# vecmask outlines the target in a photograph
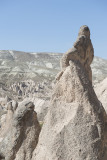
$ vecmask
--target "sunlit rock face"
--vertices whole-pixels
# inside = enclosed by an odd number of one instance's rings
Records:
[[[106,103],[107,95],[106,91],[107,89],[107,79],[103,80],[107,75],[107,61],[98,57],[94,57],[94,51],[90,36],[90,31],[87,25],[80,27],[77,39],[72,48],[64,54],[58,53],[29,53],[14,51],[0,51],[0,160],[72,160],[107,160],[106,144],[107,138],[106,128],[107,120],[107,116],[105,110],[107,111]],[[56,81],[51,82],[55,77],[57,74]],[[40,124],[42,128],[40,135]],[[103,81],[99,84],[96,84],[101,81]],[[61,58],[60,64],[58,63]],[[60,66],[61,64],[61,72],[60,70]],[[92,81],[92,76],[93,78],[93,84]],[[95,89],[94,93],[93,87]]]
[[[51,101],[51,105],[45,118],[44,124],[40,134],[39,141],[37,146],[33,153],[32,160],[84,160],[107,160],[106,153],[107,130],[106,128],[107,120],[107,116],[105,111],[103,107],[99,101],[93,89],[91,80],[87,73],[88,72],[78,56],[69,59],[69,65],[66,66],[58,79],[53,90],[53,93]]]
[[[102,104],[104,108],[106,111],[107,114],[107,78],[105,78],[102,82],[98,83],[95,87],[95,91],[98,97],[98,98]]]
[[[93,46],[91,42],[90,35],[90,31],[88,27],[89,26],[83,25],[85,26],[80,27],[79,33],[77,39],[72,48],[67,51],[63,56],[60,63],[61,64],[62,72],[68,65],[69,67],[69,61],[72,60],[79,60],[84,67],[87,73],[89,79],[92,83],[92,73],[90,65],[92,62],[94,55],[94,51]]]

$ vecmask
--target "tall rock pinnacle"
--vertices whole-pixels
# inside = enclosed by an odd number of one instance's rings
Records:
[[[107,116],[105,111],[103,107],[99,101],[92,87],[92,83],[91,70],[90,65],[93,59],[93,49],[90,38],[90,32],[88,26],[82,26],[80,29],[78,38],[71,49],[62,57],[61,62],[61,71],[57,77],[57,82],[53,90],[53,93],[51,101],[51,107],[50,107],[40,134],[39,141],[36,149],[34,150],[32,160],[107,160],[106,154],[107,132]]]
[[[62,72],[58,75],[62,75],[63,72],[68,65],[69,67],[69,61],[72,60],[79,60],[79,61],[84,67],[86,71],[90,81],[92,82],[92,72],[90,66],[90,65],[92,62],[94,55],[94,51],[93,46],[91,42],[90,35],[90,31],[88,27],[88,26],[85,25],[81,27],[80,28],[77,39],[72,48],[67,51],[63,56],[60,63],[61,65]],[[59,76],[56,78],[58,79],[61,77]]]

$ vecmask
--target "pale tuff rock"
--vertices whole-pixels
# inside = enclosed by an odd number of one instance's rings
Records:
[[[53,96],[52,100],[52,104],[48,112],[42,129],[37,147],[33,154],[33,160],[90,160],[102,160],[105,153],[106,143],[106,126],[107,116],[102,106],[98,100],[95,94],[91,84],[87,77],[84,69],[79,62],[77,63],[72,62],[72,67],[71,65],[67,67],[64,73],[60,79],[57,83],[55,87]]]
[[[50,101],[49,100],[45,100],[41,98],[35,98],[37,97],[33,98],[27,98],[23,100],[23,102],[30,101],[32,101],[34,105],[34,110],[37,114],[37,118],[40,123],[40,121],[43,122],[46,115],[48,111],[48,109],[50,106]]]
[[[34,106],[32,102],[22,102],[18,107],[18,104],[14,102],[15,103],[10,102],[8,105],[8,110],[7,114],[5,118],[5,121],[1,129],[0,130],[0,159],[11,160],[31,160],[33,150],[34,150],[36,146],[38,141],[38,137],[40,132],[40,128],[39,124],[37,120],[37,116],[35,111],[34,110]]]
[[[101,102],[103,106],[106,111],[107,114],[107,78],[104,79],[104,80],[95,86],[95,91],[98,97],[98,98]]]
[[[91,81],[90,76],[87,75],[87,69],[83,64],[84,58],[81,62],[81,57],[77,58],[71,57],[69,60],[69,65],[65,65],[65,69],[64,69],[62,74],[56,84],[53,91],[53,95],[51,101],[51,105],[45,118],[44,124],[40,134],[39,141],[37,146],[33,153],[32,160],[106,160],[107,158],[106,154],[107,148],[107,116],[105,111],[103,107],[99,101],[93,89]],[[85,55],[89,61],[87,60],[87,65],[89,66],[93,58],[94,57],[90,58],[91,55]],[[88,39],[89,37],[87,34],[86,36]]]
[[[48,111],[48,109],[50,106],[50,101],[48,100],[44,100],[39,98],[35,98],[33,102],[34,102],[35,108],[34,110],[36,111],[38,120],[43,122],[46,115]]]
[[[69,61],[72,60],[79,60],[86,70],[88,76],[90,81],[92,82],[92,73],[90,65],[92,62],[94,55],[94,51],[93,46],[91,42],[90,35],[90,31],[88,27],[89,26],[83,25],[85,26],[80,27],[79,33],[77,39],[72,48],[67,51],[63,56],[60,63],[61,65],[62,72],[60,73],[59,74],[56,79],[58,80],[63,73],[63,71],[67,68],[65,67],[69,66]]]
[[[1,119],[2,115],[6,114],[8,109],[11,108],[13,110],[15,110],[17,108],[18,104],[16,101],[9,99],[9,97],[5,97],[7,98],[1,98],[0,101],[0,127],[1,125]],[[8,99],[8,100],[7,101],[7,99]],[[4,116],[3,115],[3,117],[4,117]]]

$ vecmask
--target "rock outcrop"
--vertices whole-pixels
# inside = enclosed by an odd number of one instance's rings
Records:
[[[0,160],[4,160],[2,159],[9,160],[31,160],[32,156],[32,153],[36,146],[38,141],[38,137],[40,132],[40,128],[39,124],[37,120],[37,116],[35,111],[34,110],[34,104],[31,102],[22,102],[18,107],[18,103],[16,103],[13,101],[14,102],[9,102],[7,109],[8,109],[7,114],[3,123],[0,130]]]
[[[107,114],[107,78],[104,79],[104,80],[95,86],[95,91],[99,100],[100,100],[103,106],[106,111]]]
[[[92,73],[90,65],[91,65],[94,55],[94,51],[93,46],[91,42],[90,35],[90,31],[88,27],[89,26],[83,25],[85,26],[80,27],[79,33],[77,39],[72,48],[67,51],[63,56],[60,63],[61,65],[62,72],[57,77],[58,80],[66,68],[68,65],[69,67],[69,61],[72,60],[79,60],[86,70],[88,76],[90,81],[92,82]]]
[[[36,111],[38,120],[39,121],[43,122],[46,115],[48,111],[48,109],[50,105],[50,101],[48,100],[44,100],[39,98],[35,98],[34,102],[33,102],[35,106],[35,109],[34,110]]]
[[[32,160],[107,160],[106,154],[107,148],[107,116],[105,111],[103,107],[99,101],[94,91],[92,86],[90,74],[91,72],[91,68],[87,71],[87,67],[88,69],[93,58],[93,53],[92,48],[89,47],[89,53],[88,51],[86,57],[85,61],[84,59],[85,55],[82,56],[77,54],[73,56],[74,58],[70,57],[68,62],[63,71],[60,75],[60,77],[57,82],[53,91],[53,95],[51,101],[51,105],[45,118],[44,124],[40,134],[39,141],[37,146],[33,153]],[[79,47],[80,45],[82,50],[84,46],[78,43]],[[84,37],[82,41],[84,41],[85,36],[83,31],[82,33]],[[90,39],[88,44],[92,46],[90,41]],[[89,33],[89,29],[85,30]],[[87,38],[89,38],[86,33],[85,33]],[[86,63],[86,65],[82,64],[84,60],[84,64]],[[81,28],[80,30],[80,34],[81,36]],[[80,52],[84,54],[86,52]]]

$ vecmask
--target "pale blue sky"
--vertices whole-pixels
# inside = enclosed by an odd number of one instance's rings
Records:
[[[95,52],[96,56],[102,57],[107,59],[107,1],[105,0],[48,0],[0,0],[0,50],[16,50],[32,52],[60,52],[64,53],[70,48],[71,48],[77,37],[78,31],[81,25],[88,25],[91,31],[91,37]]]

